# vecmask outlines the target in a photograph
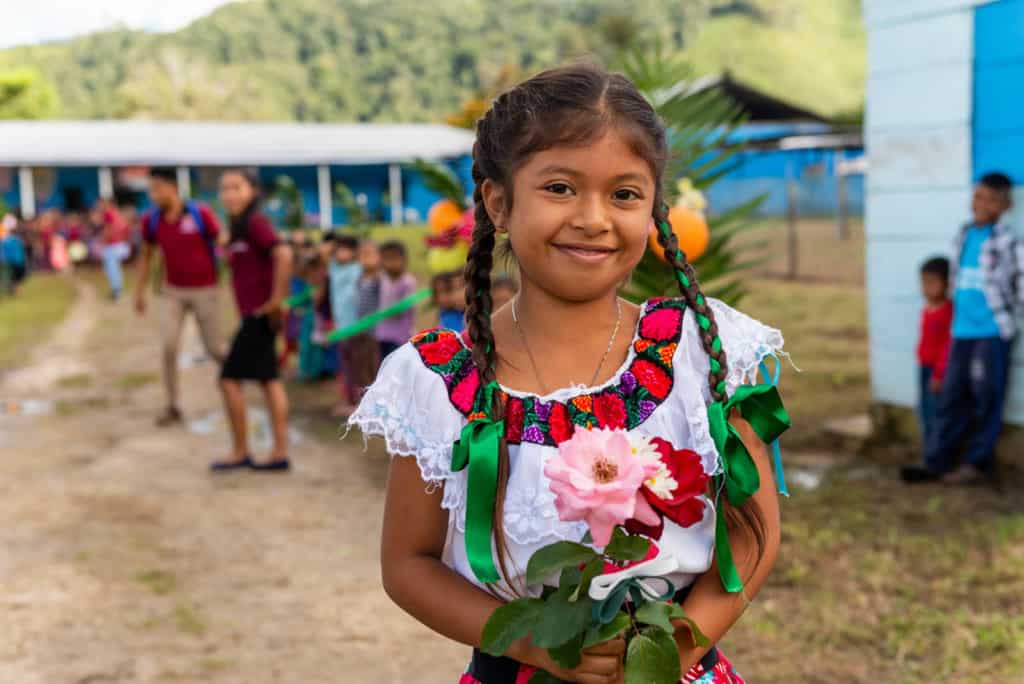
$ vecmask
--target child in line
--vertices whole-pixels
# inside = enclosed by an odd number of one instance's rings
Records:
[[[330,295],[333,329],[338,330],[349,326],[358,320],[358,284],[362,271],[357,255],[359,244],[358,238],[347,235],[337,235],[333,241],[333,247],[329,267]],[[354,368],[352,355],[353,351],[351,340],[347,339],[337,343],[337,376],[341,396],[339,404],[334,407],[332,414],[337,417],[347,417],[354,409],[358,397],[353,380]]]
[[[382,244],[379,249],[382,271],[380,278],[379,304],[381,309],[389,307],[416,291],[417,285],[415,277],[407,271],[408,263],[406,248],[402,243],[395,241]],[[378,323],[375,334],[379,344],[381,360],[385,358],[412,337],[415,314],[414,307]]]
[[[519,286],[514,277],[508,274],[502,274],[494,279],[492,286],[492,298],[494,310],[498,311],[511,301],[518,292]]]
[[[380,303],[380,251],[376,243],[370,240],[364,240],[359,244],[358,258],[361,269],[361,275],[357,284],[357,318],[361,320],[377,311]],[[380,351],[378,342],[372,329],[350,337],[351,353],[352,379],[356,400],[360,399],[367,388],[375,379],[380,363]]]
[[[971,206],[973,217],[957,234],[951,265],[950,281],[953,285],[952,344],[941,393],[937,401],[934,431],[924,449],[924,466],[907,466],[901,472],[904,481],[912,483],[940,480],[948,484],[977,484],[990,479],[995,463],[995,449],[1001,431],[1004,405],[1011,368],[1011,347],[1024,306],[1024,244],[1016,236],[1006,218],[1012,203],[1012,181],[1003,173],[991,173],[983,176],[975,187]],[[965,439],[966,444],[960,465],[954,468],[954,459]]]
[[[560,540],[581,541],[587,524],[560,520],[543,466],[578,426],[624,429],[637,438],[659,437],[700,456],[706,474],[717,473],[723,464],[708,422],[708,404],[732,400],[744,405],[727,419],[736,431],[734,445],[761,478],[750,498],[738,508],[702,499],[701,520],[685,528],[666,518],[659,544],[674,569],[666,576],[680,591],[674,598],[714,645],[732,626],[760,590],[776,558],[780,536],[778,503],[765,441],[775,439],[758,408],[735,391],[763,357],[782,346],[781,333],[703,295],[670,227],[662,188],[668,151],[665,127],[649,103],[627,78],[590,65],[574,65],[541,73],[497,97],[478,124],[472,162],[477,218],[467,262],[467,355],[457,333],[437,329],[419,334],[389,357],[349,423],[385,439],[393,458],[387,486],[382,545],[382,578],[389,597],[431,629],[462,643],[478,647],[486,620],[508,595],[540,595],[540,585],[526,585],[525,570],[534,550]],[[579,666],[567,670],[525,636],[512,644],[503,658],[475,652],[462,684],[525,682],[539,668],[562,682],[621,684],[625,640],[621,635],[581,651]],[[645,253],[652,217],[680,288],[680,298],[655,298],[637,307],[619,298],[618,291]],[[716,647],[699,647],[682,622],[675,633],[684,682],[735,684],[743,681]],[[507,235],[522,278],[522,288],[508,306],[493,308],[491,273],[498,233]],[[470,475],[452,468],[453,444],[473,422],[484,427],[504,420],[504,432],[493,446],[486,439],[467,445],[484,464]],[[716,516],[727,516],[732,557],[716,554]],[[496,497],[497,507],[475,507],[482,497]],[[726,590],[714,561],[731,578]]]
[[[308,381],[320,378],[323,371],[323,349],[316,341],[318,322],[318,309],[321,305],[325,296],[326,284],[326,265],[320,255],[315,249],[306,254],[301,270],[301,274],[304,284],[303,295],[308,295],[308,300],[301,310],[302,320],[299,335],[299,369],[298,374],[300,379]]]
[[[936,402],[941,390],[950,350],[953,306],[948,297],[949,261],[941,256],[927,260],[921,267],[921,287],[926,303],[921,316],[921,331],[917,352],[919,367],[919,409],[923,444],[927,445],[933,432]]]
[[[449,272],[435,275],[432,280],[431,286],[434,304],[439,308],[439,327],[462,333],[464,328],[465,306],[465,287],[462,272]]]

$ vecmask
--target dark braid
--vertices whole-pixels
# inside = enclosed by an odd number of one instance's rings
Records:
[[[717,323],[713,312],[701,290],[694,270],[679,247],[677,238],[670,228],[666,229],[668,222],[667,206],[662,201],[656,201],[654,214],[657,230],[657,239],[664,251],[665,257],[673,267],[681,294],[697,318],[702,345],[709,358],[709,384],[713,401],[725,401],[727,397],[727,388],[725,380],[728,374],[726,353],[719,337]]]
[[[484,205],[481,188],[485,178],[477,161],[473,161],[472,176],[475,184],[474,197],[475,206],[473,235],[464,271],[467,331],[470,340],[473,360],[482,387],[496,380],[497,353],[491,322],[492,307],[491,278],[496,240],[496,228]],[[507,542],[502,524],[505,498],[509,474],[509,455],[507,442],[503,435],[499,443],[498,476],[495,503],[493,531],[500,570],[503,577],[509,578]],[[493,420],[500,420],[504,414],[504,406],[499,392],[494,394],[493,406],[487,407]],[[489,114],[478,122],[478,138],[486,134]],[[474,158],[478,152],[474,144]]]

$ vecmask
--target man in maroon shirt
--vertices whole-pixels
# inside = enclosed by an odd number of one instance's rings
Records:
[[[135,308],[141,316],[146,311],[146,284],[149,280],[154,251],[159,248],[163,258],[164,283],[161,288],[162,309],[161,328],[163,343],[163,374],[167,398],[167,410],[157,420],[157,425],[166,426],[181,422],[177,361],[185,315],[190,312],[195,316],[206,352],[220,364],[224,354],[220,328],[220,310],[216,248],[220,232],[216,217],[207,206],[183,200],[179,193],[175,168],[154,167],[150,173],[150,197],[155,207],[142,218],[144,236],[140,269],[135,292]]]

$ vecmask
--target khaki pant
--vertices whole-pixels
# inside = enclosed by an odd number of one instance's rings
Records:
[[[224,350],[220,327],[220,296],[218,287],[183,288],[166,285],[162,286],[161,327],[163,342],[163,374],[169,407],[179,407],[178,359],[182,334],[186,313],[191,312],[197,322],[203,344],[207,353],[219,364],[223,362]]]

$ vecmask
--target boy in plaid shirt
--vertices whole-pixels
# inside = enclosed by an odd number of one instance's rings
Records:
[[[1011,205],[1012,180],[1004,174],[991,173],[982,177],[975,189],[972,203],[973,221],[961,229],[955,242],[950,278],[954,288],[953,301],[952,345],[936,413],[935,428],[925,447],[924,466],[905,467],[901,474],[906,482],[941,481],[950,484],[972,484],[982,482],[991,475],[994,464],[995,449],[1002,426],[1003,410],[1012,363],[1011,348],[1024,307],[1024,245],[1012,231],[1005,216]],[[966,437],[962,463],[954,469],[954,458]]]

